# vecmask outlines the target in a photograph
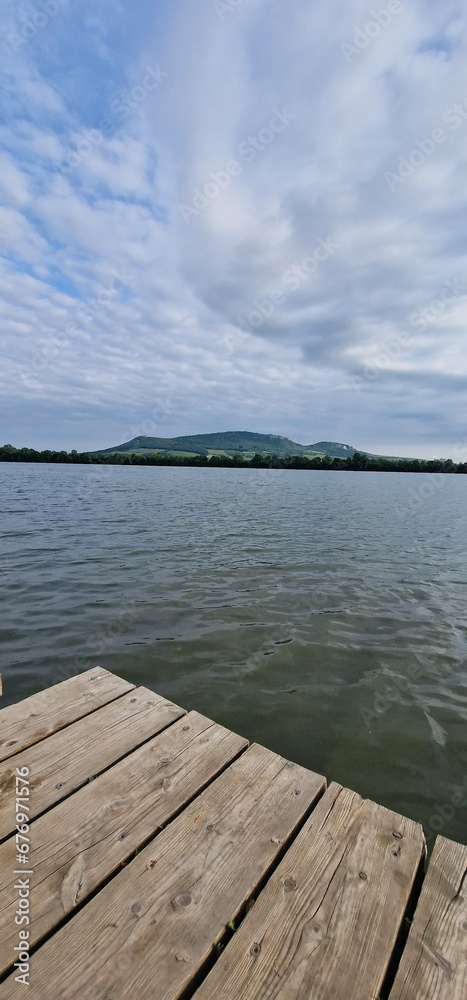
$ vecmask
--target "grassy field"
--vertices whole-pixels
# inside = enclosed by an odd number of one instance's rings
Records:
[[[113,454],[129,455],[134,454],[140,456],[152,456],[159,454],[165,457],[170,455],[176,458],[193,458],[198,453],[192,452],[171,450],[167,449],[157,449],[159,450],[140,448],[136,448],[132,451],[123,451],[116,449]],[[220,449],[207,449],[207,457],[210,458],[211,456],[232,458],[234,455],[238,455],[247,462],[254,458],[255,451],[228,452]],[[309,450],[302,457],[314,458],[319,457],[324,457],[325,453]]]
[[[153,449],[140,449],[136,448],[132,451],[120,451],[117,449],[113,454],[129,455],[134,454],[140,456],[153,456],[157,454],[160,454],[164,456],[171,455],[175,457],[194,457],[195,453],[191,452],[175,451],[164,450],[162,449],[156,451]]]

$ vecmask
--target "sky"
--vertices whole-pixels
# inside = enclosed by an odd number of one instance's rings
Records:
[[[327,4],[313,0],[163,0],[3,0],[0,42],[3,96],[0,117],[1,443],[40,448],[90,449],[109,447],[141,434],[163,436],[231,430],[281,434],[307,445],[326,438],[378,453],[467,460],[465,331],[467,315],[466,174],[467,144],[467,12],[461,0],[332,0]]]

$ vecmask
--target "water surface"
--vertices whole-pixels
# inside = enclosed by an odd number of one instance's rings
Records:
[[[436,483],[427,476],[405,474],[0,464],[3,607],[0,641],[5,706],[96,663],[203,713],[258,742],[425,824],[425,828],[467,843],[467,629],[467,476],[440,476]]]

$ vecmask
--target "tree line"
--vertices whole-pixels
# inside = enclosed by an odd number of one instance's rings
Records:
[[[364,471],[467,474],[467,462],[456,463],[449,459],[437,459],[429,460],[413,459],[371,458],[365,454],[357,451],[349,458],[291,456],[281,457],[274,455],[255,454],[250,460],[240,455],[228,456],[195,454],[186,457],[159,453],[154,454],[120,453],[106,454],[71,451],[37,450],[25,447],[20,449],[8,444],[0,447],[0,462],[14,462],[141,466],[177,466],[235,468],[318,470],[341,471]]]

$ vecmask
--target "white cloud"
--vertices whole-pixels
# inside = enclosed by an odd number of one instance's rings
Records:
[[[8,371],[4,397],[11,399],[12,426],[29,427],[27,444],[44,437],[52,410],[63,423],[67,447],[116,444],[120,429],[144,420],[158,398],[171,397],[164,433],[184,432],[242,426],[307,438],[335,438],[376,451],[387,443],[402,454],[435,453],[459,440],[467,375],[464,362],[465,297],[459,295],[424,331],[411,328],[410,316],[428,307],[448,279],[467,274],[462,214],[467,147],[466,20],[459,1],[450,0],[444,5],[403,3],[403,11],[348,61],[342,49],[373,16],[364,0],[317,7],[300,0],[290,8],[274,0],[246,0],[221,20],[211,3],[181,0],[176,12],[143,4],[137,21],[122,5],[84,2],[82,22],[70,6],[66,17],[56,18],[7,65],[9,86],[0,138],[5,147],[0,164],[0,254],[7,258],[2,325]],[[407,329],[413,334],[405,349],[356,395],[349,387],[375,355]],[[437,127],[447,134],[392,191],[384,176],[426,143]],[[319,239],[339,247],[294,289],[285,277],[312,255]],[[110,111],[116,96],[137,87],[138,98],[125,118]],[[151,91],[140,87],[148,65],[169,74]],[[260,302],[266,314],[252,334],[244,322]],[[291,116],[281,131],[270,130],[276,112]],[[200,206],[188,222],[184,222],[179,204]],[[276,292],[284,295],[281,305],[264,306]],[[79,439],[69,439],[78,426],[68,414],[80,414]],[[460,123],[453,126],[454,106],[461,103]]]
[[[30,200],[31,196],[28,182],[21,170],[16,167],[14,162],[8,154],[0,152],[0,196],[8,205],[8,202],[20,207],[24,205]]]

